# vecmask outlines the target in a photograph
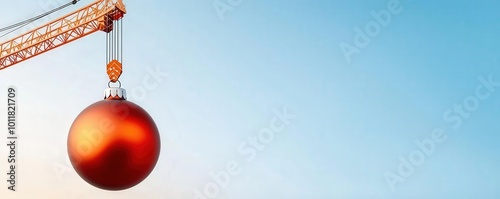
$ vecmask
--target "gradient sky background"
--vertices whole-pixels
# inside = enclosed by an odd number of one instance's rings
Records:
[[[162,135],[162,150],[160,159],[153,173],[141,184],[129,190],[118,192],[102,191],[87,184],[71,169],[66,151],[67,133],[74,119],[85,107],[101,99],[108,82],[104,67],[105,33],[97,33],[41,56],[0,72],[1,96],[6,97],[7,86],[12,85],[18,88],[20,145],[18,193],[7,192],[5,182],[0,183],[0,198],[153,198],[191,199],[195,189],[201,190],[212,181],[208,173],[222,170],[229,160],[241,161],[242,173],[232,178],[228,188],[222,189],[217,198],[246,199],[264,198],[313,199],[345,198],[350,199],[387,199],[496,198],[500,196],[499,146],[500,114],[500,93],[494,91],[487,100],[480,101],[479,108],[455,131],[443,119],[443,113],[473,94],[480,82],[478,78],[490,75],[500,82],[500,18],[498,1],[417,1],[401,0],[402,12],[393,16],[390,24],[381,31],[361,53],[353,55],[349,65],[339,47],[340,42],[353,43],[355,26],[361,28],[374,19],[369,12],[385,9],[389,0],[360,1],[325,0],[305,1],[299,0],[283,1],[245,0],[221,20],[214,9],[212,0],[192,1],[157,0],[153,1],[125,1],[129,13],[125,16],[125,71],[121,81],[131,100],[146,109],[156,121]],[[444,128],[449,140],[437,146],[436,151],[392,192],[384,177],[386,171],[397,172],[400,155],[405,157],[418,148],[413,141],[429,138],[434,128]],[[238,145],[265,128],[274,116],[273,110],[287,108],[297,116],[251,163],[238,153]],[[9,25],[67,2],[62,0],[0,0],[0,26]],[[148,92],[144,100],[130,95],[148,75],[148,69],[157,69],[169,74],[157,89]],[[39,25],[92,2],[83,0],[76,5],[55,14]],[[6,173],[6,146],[0,146],[0,172]],[[53,168],[62,168],[63,174],[58,176]],[[4,144],[6,133],[3,129],[0,139]],[[5,104],[0,104],[0,111],[6,113]],[[6,114],[0,114],[0,121],[6,121]],[[0,122],[4,130],[7,122]]]

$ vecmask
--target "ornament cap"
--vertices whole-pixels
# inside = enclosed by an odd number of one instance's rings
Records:
[[[105,89],[104,94],[104,99],[117,100],[126,100],[126,90],[122,88],[112,87]]]

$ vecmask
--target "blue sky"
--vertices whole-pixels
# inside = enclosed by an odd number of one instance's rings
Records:
[[[228,162],[235,161],[241,164],[241,173],[231,177],[231,182],[216,194],[216,198],[315,198],[319,199],[342,198],[352,199],[371,198],[497,198],[500,194],[496,186],[500,183],[498,133],[500,122],[499,90],[489,91],[479,78],[500,81],[498,1],[443,1],[435,2],[400,0],[399,14],[391,14],[391,21],[371,37],[368,45],[352,56],[349,64],[339,45],[343,43],[354,45],[356,26],[365,32],[365,25],[377,21],[370,13],[387,9],[392,0],[354,1],[327,0],[305,1],[256,1],[242,0],[237,6],[221,0],[233,8],[220,19],[212,0],[196,1],[165,1],[125,1],[128,11],[124,21],[125,41],[123,87],[129,91],[130,99],[145,108],[156,121],[162,136],[162,152],[158,165],[148,179],[136,187],[122,192],[105,192],[89,186],[71,169],[66,153],[66,138],[71,123],[82,109],[101,98],[107,83],[104,67],[104,33],[97,33],[41,56],[0,72],[0,89],[14,84],[19,91],[21,142],[20,192],[12,194],[0,188],[0,193],[10,198],[25,198],[42,195],[53,198],[194,198],[195,189],[202,191],[206,185],[214,182],[209,173],[224,170]],[[435,148],[404,182],[397,183],[394,192],[384,176],[387,171],[398,175],[399,156],[408,159],[413,152],[422,150],[413,142],[430,139],[435,128],[443,128],[447,139],[442,143],[436,143]],[[275,110],[282,111],[285,107],[296,116],[250,161],[237,150],[248,138],[256,135],[276,117]],[[26,0],[13,2],[0,0],[0,5],[10,5],[0,12],[0,26],[8,25],[47,10],[44,5],[59,5],[66,1],[40,0],[36,3]],[[477,105],[455,130],[442,114],[469,99],[477,98],[476,89],[482,85],[481,92],[490,94],[487,99],[477,101]],[[153,90],[148,90],[145,96],[133,95],[145,77],[152,76],[149,71],[167,73]],[[92,1],[83,0],[76,5],[55,14],[52,20]],[[55,167],[64,169],[62,176],[53,171]],[[6,149],[2,147],[0,155],[6,155]],[[4,172],[6,163],[1,163],[0,168]]]

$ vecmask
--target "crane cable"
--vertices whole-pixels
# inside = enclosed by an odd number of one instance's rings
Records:
[[[123,71],[123,67],[122,69],[123,63],[123,19],[119,19],[114,21],[111,19],[116,16],[111,15],[106,15],[105,21],[111,21],[107,25],[108,31],[106,38],[106,60],[107,68],[106,70],[110,79],[110,82],[115,83],[122,84],[118,81]],[[114,13],[117,13],[116,9]]]
[[[0,39],[1,38],[12,33],[13,32],[18,30],[23,27],[51,14],[52,14],[69,6],[77,3],[82,0],[72,0],[72,1],[62,5],[49,11],[39,15],[20,22],[1,28],[0,29],[0,33],[5,31],[10,30],[10,31],[2,35],[0,35]]]

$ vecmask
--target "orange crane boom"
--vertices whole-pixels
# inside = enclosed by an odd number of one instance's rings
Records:
[[[39,55],[91,34],[100,30],[108,33],[113,30],[113,21],[120,20],[127,12],[122,0],[97,0],[97,1],[83,8],[46,24],[15,38],[0,44],[0,70],[4,69],[11,66]],[[121,74],[121,63],[116,63],[117,60],[113,60],[114,64],[119,64]],[[117,70],[114,68],[110,69],[108,64],[108,75],[111,70]]]

